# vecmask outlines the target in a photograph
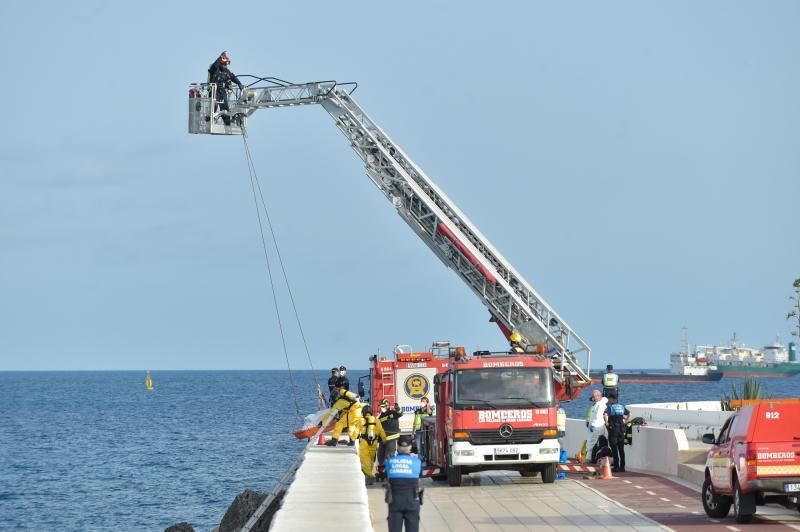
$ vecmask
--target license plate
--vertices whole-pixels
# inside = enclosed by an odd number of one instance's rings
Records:
[[[799,492],[800,492],[800,483],[790,483],[784,485],[784,490],[786,493]]]
[[[519,448],[517,447],[500,447],[494,449],[494,454],[496,455],[519,454]]]

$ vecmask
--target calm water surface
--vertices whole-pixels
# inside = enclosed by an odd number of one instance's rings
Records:
[[[155,391],[148,394],[144,388],[144,372],[0,372],[0,528],[34,530],[86,530],[157,531],[179,521],[188,521],[201,531],[217,525],[230,502],[245,487],[268,492],[303,446],[289,434],[296,425],[294,405],[286,371],[153,371]],[[683,400],[716,400],[738,380],[726,379],[717,383],[689,384],[622,384],[622,402],[631,403]],[[314,410],[311,372],[294,372],[301,412]],[[766,391],[775,396],[800,396],[800,378],[763,380]],[[583,417],[589,404],[587,393],[564,407],[571,417]],[[351,372],[354,378],[364,372]]]

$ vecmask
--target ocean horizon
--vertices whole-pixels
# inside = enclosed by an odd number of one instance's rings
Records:
[[[316,385],[309,370],[294,370],[291,375],[296,393],[292,395],[288,370],[151,370],[155,391],[145,391],[145,370],[86,370],[0,371],[0,510],[4,527],[19,530],[104,530],[159,531],[176,522],[188,521],[198,530],[208,530],[217,525],[235,496],[246,488],[269,492],[304,446],[291,435],[305,413],[316,410]],[[621,384],[622,403],[717,400],[741,379],[724,379],[718,382],[659,384]],[[765,395],[777,397],[797,396],[799,380],[795,378],[761,380]],[[583,418],[589,405],[587,393],[563,405],[569,417]],[[317,380],[324,391],[327,373],[318,371]],[[350,370],[353,382],[368,370]]]

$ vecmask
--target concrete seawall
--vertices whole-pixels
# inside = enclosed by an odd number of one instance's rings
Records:
[[[344,446],[331,447],[323,446],[310,446],[305,453],[304,459],[285,495],[280,510],[275,514],[269,531],[276,532],[296,532],[302,530],[326,530],[333,529],[345,531],[372,531],[367,494],[356,448]]]
[[[653,473],[677,476],[680,452],[689,450],[689,443],[683,429],[642,426],[634,428],[633,445],[626,447],[626,467]],[[562,448],[566,450],[569,456],[573,456],[580,451],[584,440],[589,436],[584,420],[568,419],[566,435],[562,440]]]

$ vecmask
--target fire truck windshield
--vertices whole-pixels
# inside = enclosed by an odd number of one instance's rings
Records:
[[[554,396],[551,369],[543,367],[519,367],[517,368],[489,368],[460,370],[456,372],[455,397],[456,406],[463,408],[535,407],[549,407],[554,405]]]

